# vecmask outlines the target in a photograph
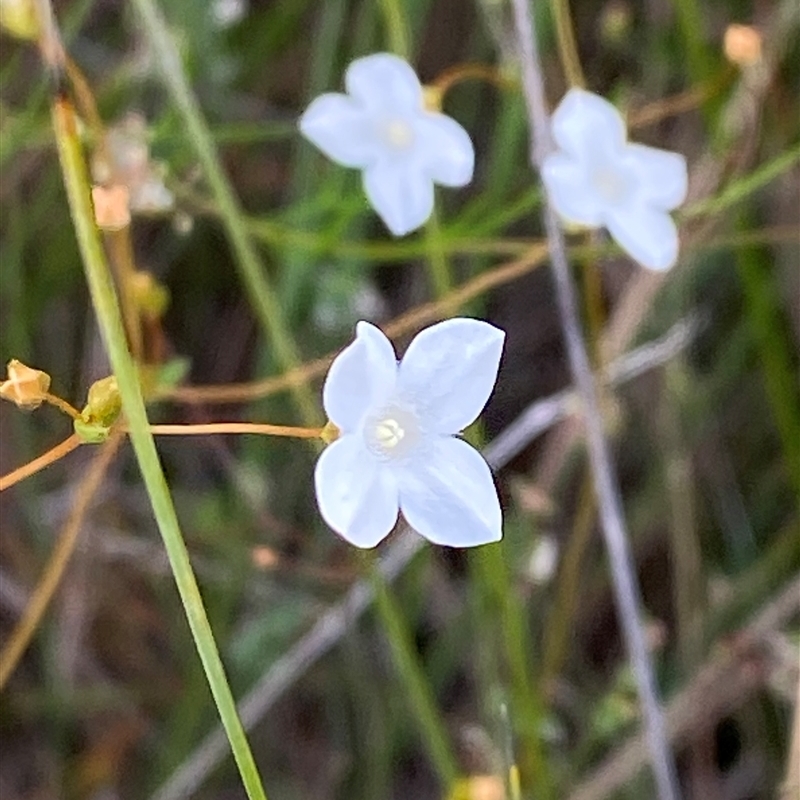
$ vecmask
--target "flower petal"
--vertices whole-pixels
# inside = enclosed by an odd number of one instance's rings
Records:
[[[426,112],[414,121],[415,133],[418,140],[419,156],[424,164],[427,174],[438,184],[451,187],[463,187],[471,181],[474,169],[474,148],[468,132],[455,120],[443,114]]]
[[[429,327],[418,334],[411,342],[400,364],[397,387],[398,395],[413,404],[425,431],[452,435],[462,430],[475,420],[486,404],[495,384],[505,336],[503,331],[483,321],[465,318],[454,318]]]
[[[606,223],[611,235],[628,254],[642,265],[652,270],[663,271],[673,266],[678,257],[679,239],[675,223],[667,212],[652,209],[637,204],[618,210],[614,209],[609,211]]]
[[[398,514],[398,486],[393,474],[369,454],[360,436],[344,436],[329,445],[320,456],[315,467],[315,488],[320,513],[327,524],[341,536],[354,545],[363,548],[375,547],[394,527]]]
[[[450,436],[434,437],[422,458],[416,459],[398,473],[400,509],[407,522],[419,533],[433,543],[455,547],[470,547],[500,540],[502,536],[502,515],[499,500],[490,469],[481,455],[465,441]]]
[[[402,236],[420,227],[432,214],[434,203],[433,181],[417,167],[400,159],[384,159],[364,171],[363,178],[364,189],[371,204],[394,236]]]
[[[593,189],[586,173],[586,169],[580,162],[564,153],[556,152],[547,156],[542,165],[541,176],[547,191],[550,202],[557,213],[567,221],[593,227],[601,226],[603,218],[603,205]]]
[[[344,433],[355,432],[366,414],[376,405],[383,403],[394,390],[397,372],[396,354],[390,341],[377,327],[362,321],[357,324],[355,341],[343,350],[334,360],[327,375],[323,390],[323,405],[329,419]]]
[[[362,107],[371,111],[385,111],[404,112],[420,110],[423,106],[423,96],[420,82],[413,68],[403,59],[390,53],[377,53],[353,61],[346,71],[345,84],[348,92]]]
[[[301,133],[332,160],[346,167],[363,168],[374,162],[379,152],[378,144],[371,124],[364,112],[353,100],[342,94],[330,93],[316,97],[300,118],[299,125]]]
[[[608,155],[618,152],[625,143],[626,135],[625,125],[621,115],[613,105],[599,95],[574,87],[568,91],[553,114],[551,120],[551,128],[554,139],[561,149],[580,159],[594,160],[598,151]]]
[[[688,177],[686,159],[682,154],[638,144],[630,144],[625,149],[623,161],[638,178],[640,198],[645,202],[665,210],[671,210],[679,206],[686,198],[688,186]]]

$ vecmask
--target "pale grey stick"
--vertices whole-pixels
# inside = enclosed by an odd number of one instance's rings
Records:
[[[520,453],[533,438],[572,414],[581,412],[580,394],[574,389],[570,388],[533,403],[528,408],[493,439],[489,448],[497,465],[505,465]],[[677,323],[661,338],[638,348],[624,355],[610,364],[605,371],[605,382],[612,387],[627,382],[658,365],[665,363],[685,348],[695,335],[699,324],[695,318],[689,317]]]
[[[544,220],[556,289],[556,297],[574,383],[581,398],[588,450],[602,528],[610,563],[617,608],[624,633],[641,703],[659,800],[679,800],[680,791],[671,751],[666,734],[662,708],[657,693],[655,677],[640,616],[640,594],[627,534],[619,488],[603,426],[594,378],[584,343],[577,308],[576,293],[569,267],[563,234],[552,206],[546,201],[544,207]],[[527,106],[531,131],[531,159],[534,169],[540,169],[543,160],[551,148],[548,113],[545,101],[543,79],[534,24],[528,0],[512,0],[519,51],[523,92]]]
[[[740,708],[767,682],[775,661],[770,640],[774,633],[789,622],[800,608],[800,576],[796,576],[745,626],[736,632],[731,645],[714,653],[708,662],[695,671],[689,683],[671,699],[666,711],[666,717],[669,739],[678,746],[687,746],[698,732],[708,728],[709,722],[718,720]],[[638,733],[621,744],[568,795],[568,800],[605,800],[631,781],[647,761],[647,745]],[[796,800],[797,794],[787,795],[781,800]]]
[[[262,719],[283,693],[299,680],[304,673],[342,638],[348,628],[369,606],[374,598],[371,583],[359,579],[340,602],[324,613],[307,633],[269,668],[238,705],[243,726],[249,731]],[[575,408],[576,393],[570,389],[533,403],[484,450],[484,456],[495,470],[503,467],[536,437],[571,413]],[[230,752],[227,739],[220,727],[209,734],[153,796],[150,800],[185,800],[200,788],[207,777]],[[607,368],[607,379],[611,385],[621,384],[669,361],[689,344],[697,328],[692,318],[676,323],[662,338],[644,345],[616,360]],[[388,581],[394,580],[426,542],[406,528],[388,549],[378,566]]]

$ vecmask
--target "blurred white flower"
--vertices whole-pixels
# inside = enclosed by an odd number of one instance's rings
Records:
[[[357,323],[355,341],[339,354],[331,366],[323,389],[323,404],[330,421],[339,428],[339,437],[323,451],[316,465],[315,482],[318,505],[327,524],[348,541],[361,548],[375,547],[393,529],[400,511],[413,529],[435,544],[464,548],[500,540],[502,533],[501,507],[491,473],[483,457],[457,434],[475,420],[487,402],[495,384],[505,333],[486,322],[457,317],[434,325],[416,335],[399,365],[392,344],[378,328],[364,321]]]
[[[213,20],[219,28],[223,29],[234,25],[242,20],[246,15],[248,11],[248,4],[247,0],[213,0],[210,7]]]
[[[528,573],[531,580],[534,584],[542,585],[548,583],[555,573],[559,557],[559,549],[557,541],[550,535],[544,534],[537,541],[531,553],[528,565]]]
[[[164,184],[165,167],[151,159],[148,141],[148,131],[146,119],[137,112],[129,112],[107,129],[104,148],[98,148],[92,161],[92,172],[95,182],[104,185],[125,185],[129,191],[129,209],[135,213],[157,213],[172,210],[175,202],[174,196]]]
[[[370,203],[394,235],[401,236],[418,228],[430,217],[434,204],[433,183],[451,187],[465,186],[471,180],[474,166],[474,150],[469,136],[462,126],[448,116],[426,110],[421,83],[411,66],[396,55],[378,53],[353,61],[346,71],[345,83],[348,94],[326,93],[315,99],[300,118],[301,133],[330,158],[341,165],[363,170],[363,185]]]
[[[642,265],[653,270],[667,270],[677,261],[679,244],[677,228],[669,213],[684,201],[687,191],[687,170],[685,157],[676,153],[627,142],[623,118],[613,105],[596,94],[573,88],[565,96],[552,116],[552,134],[560,150],[547,156],[542,166],[542,177],[553,207],[567,221],[591,227],[605,226],[617,243]]]

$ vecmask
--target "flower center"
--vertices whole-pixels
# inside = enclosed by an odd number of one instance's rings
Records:
[[[388,418],[378,422],[375,429],[375,435],[376,441],[383,450],[391,450],[400,444],[405,437],[405,431],[397,420],[392,418]]]
[[[404,457],[418,444],[421,438],[420,426],[416,417],[410,410],[396,406],[390,406],[369,417],[366,421],[364,431],[366,443],[371,452],[384,460],[393,460]]]
[[[622,201],[629,191],[629,183],[619,169],[604,166],[594,170],[592,174],[592,182],[596,190],[607,202],[616,204]]]
[[[382,126],[381,134],[386,144],[396,150],[407,150],[413,142],[414,136],[411,125],[403,119],[395,118],[386,121]]]

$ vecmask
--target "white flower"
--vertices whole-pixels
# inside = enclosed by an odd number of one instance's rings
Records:
[[[394,527],[399,511],[416,531],[435,544],[466,547],[500,540],[502,533],[501,507],[491,473],[482,456],[456,434],[472,423],[483,409],[494,387],[505,334],[487,322],[457,317],[422,330],[412,341],[399,365],[392,344],[378,328],[364,321],[357,323],[355,341],[339,354],[331,366],[323,389],[323,404],[330,421],[338,427],[341,435],[322,452],[315,469],[316,494],[321,514],[330,527],[356,547],[374,548]]]
[[[218,28],[223,29],[233,26],[242,20],[246,15],[248,11],[248,0],[213,0],[210,7],[212,19]]]
[[[596,94],[573,88],[565,96],[552,116],[552,134],[560,150],[547,156],[542,167],[542,177],[553,207],[565,220],[591,227],[605,226],[620,246],[645,267],[656,270],[666,270],[674,264],[678,255],[678,234],[676,226],[669,213],[684,201],[687,191],[687,170],[685,158],[680,154],[627,142],[624,120],[613,105]]]
[[[468,133],[450,117],[426,110],[421,85],[412,67],[399,57],[384,52],[354,60],[346,70],[345,83],[348,94],[326,93],[315,99],[301,117],[299,125],[302,134],[334,161],[345,166],[363,170],[363,185],[370,203],[394,235],[401,236],[418,228],[431,216],[434,203],[433,183],[451,187],[465,186],[471,180],[474,166],[474,150]]]

